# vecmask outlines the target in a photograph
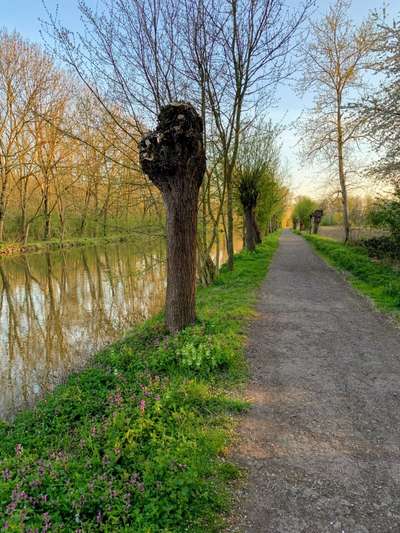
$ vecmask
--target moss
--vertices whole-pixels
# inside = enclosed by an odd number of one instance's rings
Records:
[[[135,329],[124,339],[95,356],[90,367],[72,376],[31,410],[19,414],[13,423],[0,425],[0,526],[11,531],[60,531],[211,532],[221,530],[224,512],[229,508],[229,482],[238,475],[238,469],[226,459],[226,451],[231,442],[235,423],[234,414],[246,408],[240,393],[247,372],[243,350],[246,324],[251,315],[257,289],[263,280],[278,242],[278,235],[272,235],[252,254],[244,252],[236,256],[234,272],[222,271],[213,286],[198,291],[198,323],[174,336],[167,335],[160,315]]]

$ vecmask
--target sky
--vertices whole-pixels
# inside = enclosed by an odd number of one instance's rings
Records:
[[[299,155],[298,134],[293,126],[293,122],[299,117],[304,109],[310,107],[312,100],[310,95],[301,98],[291,85],[279,86],[277,103],[270,111],[271,118],[275,121],[284,123],[286,127],[281,139],[283,160],[288,172],[288,179],[290,187],[294,195],[307,194],[316,197],[323,195],[326,181],[326,170],[321,166],[304,163]],[[16,30],[28,39],[41,43],[40,26],[40,19],[46,19],[46,12],[42,0],[0,0],[0,28],[5,27],[9,30]],[[45,0],[45,4],[52,13],[58,6],[60,18],[65,26],[73,30],[80,29],[79,13],[77,7],[77,0]],[[355,22],[359,22],[366,17],[371,10],[383,8],[383,0],[352,0],[351,14]],[[400,15],[400,0],[393,0],[385,3],[389,16]],[[316,17],[325,12],[330,4],[330,0],[316,0]],[[95,8],[98,0],[87,0],[88,4]],[[298,0],[288,0],[294,6],[298,5]]]

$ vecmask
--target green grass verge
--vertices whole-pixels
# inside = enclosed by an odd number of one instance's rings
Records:
[[[224,513],[229,507],[229,481],[238,476],[238,470],[227,458],[227,448],[232,441],[235,422],[234,415],[248,406],[239,396],[246,373],[244,351],[245,325],[253,313],[256,290],[264,278],[279,239],[277,234],[270,235],[254,254],[243,252],[236,257],[234,273],[223,270],[212,287],[198,290],[198,323],[175,336],[166,334],[161,316],[146,322],[121,341],[97,355],[88,369],[72,376],[32,410],[19,414],[14,422],[0,425],[0,527],[9,531],[63,531],[205,532],[220,531]]]
[[[318,236],[304,234],[305,239],[311,243],[316,250],[324,258],[333,266],[345,272],[349,273],[349,281],[357,290],[371,298],[378,308],[384,311],[392,313],[398,318],[400,317],[400,272],[395,270],[389,266],[369,258],[366,250],[357,246],[343,244],[331,239]]]

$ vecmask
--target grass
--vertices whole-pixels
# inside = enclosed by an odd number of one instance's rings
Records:
[[[244,353],[245,325],[252,315],[256,291],[264,278],[278,243],[278,235],[269,236],[254,254],[243,252],[236,257],[234,273],[223,270],[212,287],[198,290],[198,322],[175,336],[166,334],[161,315],[133,330],[126,338],[95,356],[90,368],[72,376],[32,410],[19,414],[13,423],[0,425],[0,527],[8,531],[145,532],[212,532],[221,530],[224,514],[229,508],[229,482],[238,476],[238,469],[227,459],[227,450],[232,441],[235,423],[233,415],[248,406],[239,396],[246,374]]]
[[[400,272],[395,270],[388,265],[382,263],[369,258],[366,250],[358,246],[343,244],[328,238],[305,234],[304,236],[322,256],[333,266],[349,274],[349,280],[354,287],[362,293],[368,296],[376,305],[379,309],[388,312],[400,318]]]

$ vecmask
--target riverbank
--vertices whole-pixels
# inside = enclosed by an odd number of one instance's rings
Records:
[[[310,242],[317,252],[330,264],[336,268],[345,272],[348,274],[348,279],[352,286],[371,299],[379,309],[389,312],[398,318],[400,317],[400,272],[381,262],[370,258],[366,250],[359,246],[343,244],[328,238],[306,234],[301,234],[305,239]]]
[[[140,238],[144,235],[147,237],[159,237],[163,235],[163,230],[159,227],[149,227],[145,228],[133,229],[131,233],[116,234],[107,236],[95,237],[89,237],[73,238],[61,240],[57,239],[45,241],[39,241],[25,244],[21,243],[6,243],[0,244],[0,256],[7,256],[38,252],[43,252],[87,246],[93,246],[101,244],[107,244],[125,242],[136,238]]]
[[[71,377],[32,410],[21,413],[12,424],[0,424],[0,526],[11,531],[113,531],[127,530],[139,532],[168,531],[215,532],[221,530],[224,512],[228,510],[230,499],[229,482],[238,476],[238,470],[227,458],[227,451],[233,437],[235,422],[233,415],[248,406],[241,398],[240,390],[246,376],[246,365],[243,351],[245,325],[253,313],[256,291],[264,278],[273,255],[278,246],[278,235],[271,235],[252,255],[244,252],[237,256],[233,273],[224,269],[211,287],[198,290],[198,323],[175,336],[166,334],[161,316],[149,321],[137,328],[124,339],[96,356],[90,368]]]

